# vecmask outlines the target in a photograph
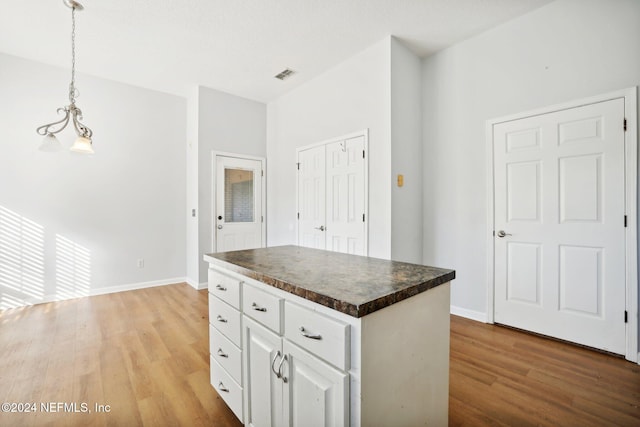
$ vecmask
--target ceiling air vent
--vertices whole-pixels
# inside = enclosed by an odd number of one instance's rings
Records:
[[[292,76],[292,75],[296,72],[292,70],[287,68],[275,76],[275,78],[282,80],[284,80]]]

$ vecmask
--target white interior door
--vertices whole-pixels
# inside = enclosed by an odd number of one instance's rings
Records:
[[[322,249],[326,249],[325,236],[325,187],[325,146],[319,146],[298,152],[298,202],[299,206],[298,215],[298,241],[300,246]]]
[[[298,151],[298,244],[302,246],[360,255],[367,255],[367,220],[366,216],[367,198],[366,138],[364,134],[357,134]]]
[[[625,354],[625,200],[624,99],[612,100],[497,124],[493,126],[495,218],[495,267],[494,318],[497,322],[620,354]]]
[[[326,248],[333,251],[361,255],[365,255],[365,235],[366,231],[364,213],[365,198],[364,165],[364,137],[360,136],[326,145],[326,237]]]
[[[216,204],[214,217],[216,252],[256,248],[264,246],[263,233],[262,178],[263,180],[262,162],[257,160],[218,155],[216,159]]]

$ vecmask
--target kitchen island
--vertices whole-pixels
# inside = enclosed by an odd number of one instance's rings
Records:
[[[420,425],[446,426],[448,417],[449,317],[449,282],[455,278],[455,272],[451,270],[292,246],[284,246],[204,255],[209,265],[209,299],[211,383],[240,420],[247,425],[415,426]]]

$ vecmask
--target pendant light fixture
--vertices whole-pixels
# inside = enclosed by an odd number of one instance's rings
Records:
[[[64,117],[60,120],[41,126],[37,129],[37,133],[45,137],[39,149],[43,151],[58,151],[62,149],[62,146],[55,135],[63,130],[71,121],[78,137],[70,149],[72,151],[87,154],[93,154],[92,141],[92,130],[79,121],[83,119],[82,112],[76,105],[76,98],[80,95],[75,86],[75,14],[76,10],[81,11],[85,8],[81,4],[73,0],[63,0],[64,4],[71,9],[72,21],[71,46],[72,59],[71,64],[71,81],[69,87],[69,97],[70,105],[58,108],[57,113],[64,113]]]

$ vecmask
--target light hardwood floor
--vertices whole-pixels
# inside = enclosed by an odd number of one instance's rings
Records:
[[[194,290],[186,284],[174,285],[46,304],[0,312],[0,402],[36,403],[37,411],[33,413],[0,413],[0,426],[237,426],[241,425],[209,384],[207,292]],[[640,367],[621,359],[497,326],[487,325],[451,316],[450,426],[498,425],[511,426],[545,425],[578,426],[640,426]],[[57,403],[77,403],[77,411],[83,411],[82,402],[92,413],[72,412],[43,412],[41,405]],[[109,405],[110,413],[96,413],[94,404]]]

